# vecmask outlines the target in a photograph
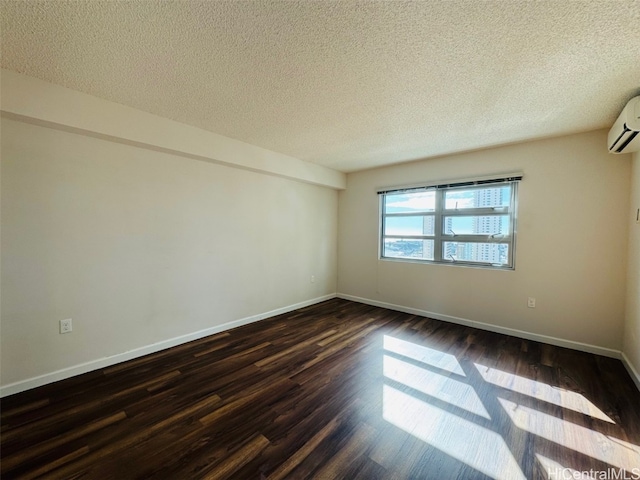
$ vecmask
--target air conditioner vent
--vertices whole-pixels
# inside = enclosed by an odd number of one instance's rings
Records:
[[[631,99],[625,107],[611,129],[608,136],[608,147],[610,152],[615,154],[632,152],[640,150],[640,135],[637,134],[640,132],[640,95]]]

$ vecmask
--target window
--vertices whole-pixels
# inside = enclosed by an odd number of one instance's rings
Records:
[[[522,175],[480,180],[397,189],[380,190],[381,202],[381,239],[380,246],[381,258],[401,260],[468,265],[508,269],[514,269],[514,252],[516,225],[517,187]]]

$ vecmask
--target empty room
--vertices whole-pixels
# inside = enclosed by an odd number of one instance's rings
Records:
[[[3,479],[382,479],[470,479],[489,480],[640,479],[640,4],[635,0],[604,1],[144,0],[0,0],[0,203],[0,474]]]

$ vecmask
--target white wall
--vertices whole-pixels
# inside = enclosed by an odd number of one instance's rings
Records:
[[[606,130],[508,146],[348,174],[347,189],[339,193],[339,216],[338,293],[430,312],[454,320],[473,321],[620,351],[625,313],[627,241],[631,165],[628,156],[612,156],[606,150]],[[378,260],[378,202],[376,187],[412,184],[422,181],[470,177],[522,170],[525,175],[519,189],[518,229],[515,272],[442,265],[432,265]],[[537,298],[537,308],[527,308],[528,296]]]
[[[2,340],[2,385],[7,385],[233,321],[334,293],[336,289],[337,192],[332,189],[196,160],[12,120],[2,119],[2,252]],[[58,335],[58,320],[73,318],[73,333]]]
[[[623,352],[634,371],[640,389],[640,224],[636,223],[637,210],[640,206],[640,152],[636,152],[633,157],[631,202],[628,220],[630,225],[629,236],[629,250],[627,286],[626,320],[624,334]]]

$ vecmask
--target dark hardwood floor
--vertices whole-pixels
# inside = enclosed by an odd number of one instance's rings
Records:
[[[570,478],[564,469],[590,472],[594,479],[603,471],[640,479],[640,394],[620,361],[347,301],[336,299],[77,377],[2,399],[1,478],[184,479],[443,479],[505,479]]]

